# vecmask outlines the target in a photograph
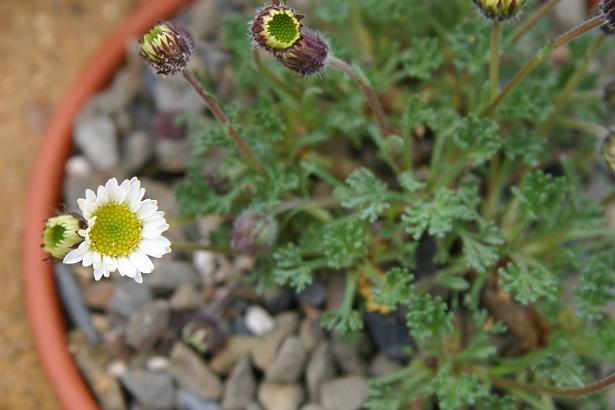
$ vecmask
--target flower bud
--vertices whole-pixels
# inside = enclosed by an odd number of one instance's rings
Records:
[[[600,11],[606,21],[605,25],[603,27],[605,31],[609,34],[615,33],[615,0],[601,0],[600,5]]]
[[[164,75],[170,75],[177,74],[185,68],[191,59],[193,51],[193,41],[190,34],[173,26],[170,22],[160,21],[139,41],[140,47],[140,54],[153,68],[157,74]]]
[[[326,42],[315,33],[305,29],[300,38],[291,48],[278,52],[274,53],[276,59],[286,67],[303,75],[310,75],[315,74],[322,70],[327,64],[329,48]]]
[[[495,21],[501,21],[509,19],[517,15],[527,0],[473,0],[484,16]]]
[[[273,216],[263,216],[250,210],[244,210],[235,220],[232,236],[231,244],[232,248],[238,251],[253,255],[260,251],[265,250],[271,247],[277,238],[278,228],[277,222]]]
[[[53,257],[59,259],[63,258],[68,254],[72,247],[82,240],[78,233],[80,228],[78,219],[71,215],[60,215],[49,219],[46,224],[43,234],[43,247],[44,251]]]
[[[257,10],[256,16],[252,22],[251,31],[255,43],[268,51],[273,52],[280,50],[285,50],[291,47],[300,39],[302,26],[300,22],[303,16],[297,14],[290,8],[276,4],[271,4]]]
[[[227,337],[226,332],[219,320],[212,315],[205,312],[198,312],[191,315],[184,320],[181,327],[180,336],[183,341],[201,354],[214,353],[218,351],[224,346]]]
[[[610,132],[603,142],[602,151],[603,156],[612,172],[615,173],[615,132]]]

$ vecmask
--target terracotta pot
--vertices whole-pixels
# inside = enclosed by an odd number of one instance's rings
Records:
[[[147,31],[157,20],[167,18],[188,4],[191,0],[152,0],[129,17],[120,28],[109,37],[94,55],[66,93],[53,117],[39,150],[30,182],[25,213],[25,226],[22,257],[28,313],[31,330],[42,364],[62,407],[69,410],[83,410],[98,409],[97,404],[80,374],[68,349],[64,318],[56,290],[51,265],[44,261],[45,255],[40,247],[45,220],[52,215],[60,201],[65,162],[71,150],[73,121],[88,98],[108,83],[114,73],[124,63],[126,42]]]

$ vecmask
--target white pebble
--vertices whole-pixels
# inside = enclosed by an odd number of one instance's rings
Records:
[[[245,320],[246,325],[250,332],[255,335],[260,336],[267,334],[274,330],[275,326],[275,321],[267,311],[262,308],[258,306],[251,306],[247,311],[246,315]]]

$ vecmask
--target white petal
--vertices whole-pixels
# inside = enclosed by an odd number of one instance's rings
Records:
[[[168,229],[168,225],[163,225],[159,226],[153,225],[149,225],[145,224],[141,232],[141,236],[144,238],[151,239],[155,239],[161,236],[163,232],[167,229]]]
[[[110,272],[117,270],[118,261],[117,258],[116,258],[109,256],[104,255],[102,258],[102,262],[105,269],[106,269]]]
[[[89,251],[91,252],[86,252],[83,257],[83,261],[82,264],[84,267],[88,267],[92,265],[93,263],[93,252]]]
[[[118,269],[119,273],[123,276],[127,276],[132,278],[136,276],[137,270],[137,269],[128,258],[124,257],[120,258],[118,258]]]
[[[83,260],[84,256],[90,249],[88,243],[82,242],[77,249],[71,251],[63,258],[63,263],[69,264],[73,264]]]
[[[137,269],[139,271],[145,273],[150,273],[153,271],[154,267],[153,263],[147,255],[141,251],[137,249],[137,250],[131,253],[128,257],[133,264]]]
[[[117,199],[119,203],[124,203],[126,199],[130,189],[130,183],[128,180],[124,180],[120,186],[119,186],[117,194]]]
[[[93,273],[94,275],[95,280],[98,281],[103,277],[105,273],[103,269],[94,269]]]
[[[160,257],[168,252],[167,250],[170,245],[170,243],[166,238],[162,236],[156,239],[143,239],[139,244],[139,249],[143,251],[145,254],[159,258]]]
[[[137,212],[137,217],[141,220],[142,220],[151,216],[155,214],[155,213],[158,209],[157,205],[157,201],[148,199],[141,203],[141,205]]]
[[[99,206],[106,205],[109,201],[109,197],[107,191],[104,186],[99,186],[97,190],[97,197],[96,201],[98,205]]]
[[[111,202],[117,203],[119,202],[118,198],[119,196],[118,183],[116,178],[110,178],[105,185],[105,189],[107,190],[110,203]]]
[[[143,278],[141,274],[141,272],[137,271],[136,274],[137,275],[133,278],[136,283],[142,284],[143,282]]]
[[[94,192],[90,189],[86,189],[85,194],[87,202],[90,202],[95,203],[96,201],[96,196]]]

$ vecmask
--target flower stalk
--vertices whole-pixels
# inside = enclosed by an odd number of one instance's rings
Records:
[[[513,32],[511,40],[513,45],[514,44],[518,43],[523,36],[533,28],[550,12],[554,9],[561,0],[549,0],[541,5],[533,15],[523,24],[517,29]]]
[[[614,385],[615,385],[615,373],[614,373],[596,382],[576,388],[560,388],[545,386],[540,386],[529,384],[519,382],[494,376],[490,377],[491,382],[496,386],[508,389],[517,389],[526,391],[526,392],[547,394],[558,397],[562,397],[579,398],[598,393]]]
[[[550,41],[545,47],[535,54],[533,58],[523,67],[517,73],[501,92],[480,112],[480,116],[491,116],[501,102],[542,62],[554,52],[555,50],[576,38],[592,30],[601,26],[605,23],[605,16],[599,15],[579,25]]]
[[[235,143],[240,151],[253,168],[260,174],[264,176],[268,175],[265,168],[249,146],[234,127],[230,123],[227,117],[218,104],[216,98],[211,94],[207,92],[196,77],[190,70],[186,68],[182,71],[182,75],[201,97],[210,111],[223,127],[228,135]]]

